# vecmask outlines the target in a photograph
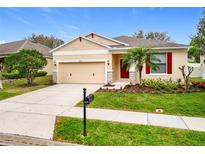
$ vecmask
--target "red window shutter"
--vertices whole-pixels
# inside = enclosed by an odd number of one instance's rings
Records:
[[[146,64],[146,74],[150,74],[150,65],[148,64]]]
[[[150,74],[150,65],[146,63],[146,74]],[[148,58],[150,61],[150,56]]]
[[[167,55],[167,72],[168,74],[172,74],[172,52],[168,52]]]

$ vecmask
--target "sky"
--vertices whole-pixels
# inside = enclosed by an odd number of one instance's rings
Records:
[[[196,34],[196,30],[203,8],[130,8],[71,8],[67,7],[65,8],[0,8],[0,43],[10,42],[23,39],[29,36],[33,33],[38,34],[51,35],[51,34],[67,42],[75,37],[85,35],[91,32],[95,32],[108,37],[114,37],[122,35],[127,35],[131,36],[135,32],[142,29],[146,32],[153,31],[164,32],[168,32],[171,38],[171,40],[177,43],[189,44],[190,40],[190,36]]]

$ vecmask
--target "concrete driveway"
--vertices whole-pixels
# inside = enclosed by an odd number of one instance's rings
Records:
[[[83,88],[87,88],[87,94],[92,93],[98,89],[103,85],[91,84],[60,84],[52,86],[45,88],[14,97],[1,101],[0,102],[0,133],[5,133],[23,135],[48,139],[52,139],[54,127],[56,116],[66,111],[68,111],[77,103],[82,100],[83,92]]]

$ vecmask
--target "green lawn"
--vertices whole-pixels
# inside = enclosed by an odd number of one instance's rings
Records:
[[[108,109],[127,110],[133,111],[148,112],[155,112],[156,108],[163,108],[164,110],[164,114],[184,115],[191,116],[201,117],[205,117],[205,92],[182,93],[176,94],[150,94],[136,93],[116,92],[97,92],[94,94],[95,98],[94,100],[89,106],[89,107],[94,108],[103,108]],[[78,106],[82,106],[82,102],[76,105]]]
[[[7,81],[4,83],[3,84],[4,89],[0,91],[0,100],[1,100],[18,95],[35,90],[43,88],[48,86],[52,84],[52,77],[50,76],[47,76],[43,77],[38,77],[34,80],[34,84],[36,85],[27,87],[26,84],[27,83],[26,79],[16,80],[11,81]]]
[[[70,142],[71,143],[75,143],[89,145],[97,145],[101,146],[106,145],[161,145],[179,145],[183,146],[188,145],[205,145],[205,132],[200,132],[187,130],[183,130],[171,128],[167,128],[151,126],[140,125],[121,123],[104,121],[94,120],[87,120],[87,137],[84,138],[82,135],[82,131],[83,121],[80,119],[74,118],[70,118],[58,117],[56,122],[54,134],[54,140]]]
[[[192,81],[199,82],[205,82],[205,79],[203,79],[200,77],[194,77],[189,79]]]

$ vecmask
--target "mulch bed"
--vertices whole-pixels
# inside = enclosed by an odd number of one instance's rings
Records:
[[[141,86],[138,84],[134,85],[128,85],[124,87],[126,88],[122,89],[101,89],[97,91],[102,92],[108,92],[106,91],[115,92],[120,92],[137,93],[145,93],[162,94],[179,93],[183,93],[198,92],[205,91],[205,88],[203,88],[195,86],[189,87],[191,88],[187,91],[183,88],[182,87],[175,90],[167,91],[169,90],[160,89],[162,90],[157,90],[149,87]]]
[[[109,83],[103,86],[106,87],[113,87],[116,86]]]

